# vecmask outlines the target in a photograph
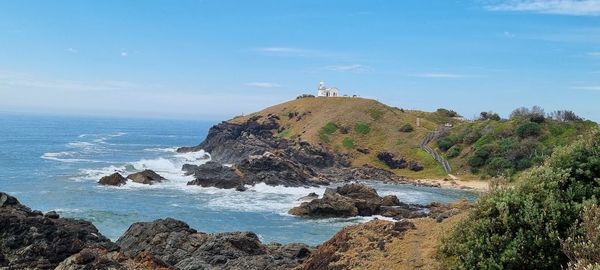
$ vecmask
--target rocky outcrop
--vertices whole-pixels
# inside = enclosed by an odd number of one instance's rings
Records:
[[[209,234],[200,233],[193,229],[183,222],[172,219],[163,219],[150,222],[134,223],[117,242],[126,256],[134,257],[142,252],[146,252],[179,269],[290,269],[298,265],[309,255],[310,251],[306,245],[299,244],[285,245],[263,245],[259,240],[256,234],[248,232],[244,232]]]
[[[155,172],[151,170],[146,169],[146,170],[128,175],[127,179],[133,180],[131,181],[142,184],[148,184],[150,185],[164,181],[166,179]]]
[[[334,189],[328,188],[321,199],[317,198],[303,203],[299,206],[291,209],[288,214],[299,216],[318,218],[343,217],[382,215],[399,219],[426,216],[423,210],[425,206],[405,204],[400,202],[396,196],[390,195],[381,198],[374,189],[362,184],[348,184]]]
[[[197,185],[205,187],[214,187],[228,189],[237,188],[244,185],[244,183],[241,176],[236,173],[235,169],[225,166],[213,161],[211,161],[199,166],[186,164],[183,168],[187,175],[194,175],[195,180],[186,183],[189,185]]]
[[[385,164],[391,169],[403,169],[408,168],[409,170],[416,171],[420,171],[424,169],[423,165],[419,164],[418,162],[412,161],[407,161],[406,159],[402,158],[396,158],[394,154],[387,152],[381,152],[377,154],[377,158]]]
[[[40,211],[34,211],[23,205],[15,198],[5,193],[0,192],[0,268],[17,269],[52,269],[68,257],[81,251],[86,248],[99,248],[110,251],[116,250],[117,246],[101,235],[93,225],[86,221],[56,217],[58,215],[44,216]]]
[[[278,186],[278,185],[295,187],[302,186],[312,186],[328,184],[328,182],[319,178],[319,175],[310,167],[301,162],[295,162],[296,158],[292,158],[281,151],[274,152],[276,153],[266,152],[262,155],[252,156],[244,160],[236,167],[243,175],[245,183],[252,185],[259,183],[265,183],[272,186]]]
[[[116,172],[112,174],[111,175],[102,177],[99,181],[98,183],[102,185],[118,186],[125,185],[127,181],[127,179],[125,178],[120,174]]]
[[[100,248],[87,248],[68,258],[59,264],[54,270],[87,270],[91,269],[98,270],[174,270],[175,268],[154,257],[147,252],[141,252],[133,258],[127,256],[121,252],[117,251],[110,251]]]

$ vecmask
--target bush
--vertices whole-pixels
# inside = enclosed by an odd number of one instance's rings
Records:
[[[501,119],[501,117],[496,113],[489,111],[491,112],[481,112],[480,115],[480,120],[487,120],[500,121]]]
[[[533,122],[540,123],[544,122],[545,120],[545,113],[543,109],[538,106],[534,106],[530,109],[525,107],[518,108],[513,111],[510,116],[511,119],[520,118],[528,119]]]
[[[436,114],[437,113],[440,115],[447,117],[460,117],[460,116],[456,111],[450,110],[444,108],[440,108],[436,110]]]
[[[330,122],[321,128],[320,133],[329,135],[334,133],[338,130],[338,126],[334,123]]]
[[[563,250],[570,260],[569,267],[570,270],[589,270],[600,269],[600,206],[596,205],[590,205],[583,210],[582,219],[582,223],[578,226],[574,236],[568,238],[562,242]],[[576,235],[579,230],[580,235]]]
[[[449,149],[453,146],[454,146],[456,142],[450,137],[448,136],[440,138],[437,142],[438,148],[443,151],[447,151]]]
[[[399,131],[407,133],[414,131],[414,127],[409,123],[407,123],[403,125],[399,130]]]
[[[345,148],[350,149],[354,148],[354,143],[352,139],[348,137],[345,137],[342,142],[342,144]]]
[[[516,131],[519,137],[523,138],[540,135],[541,131],[541,127],[540,124],[533,122],[525,122],[520,125],[519,126]]]
[[[600,134],[596,131],[588,138],[557,150],[545,164],[523,175],[515,187],[496,190],[482,197],[466,219],[456,226],[451,234],[441,242],[440,253],[445,269],[563,269],[570,260],[561,249],[560,239],[567,239],[573,230],[573,224],[580,224],[583,205],[598,204],[597,199],[600,195],[600,156]]]
[[[583,118],[579,116],[575,113],[573,111],[565,110],[560,110],[550,113],[550,117],[555,120],[561,122],[576,122],[583,121]]]
[[[295,99],[311,98],[315,98],[315,96],[311,94],[303,94],[299,96]]]
[[[370,128],[368,124],[364,123],[357,123],[355,126],[355,131],[360,134],[365,135],[369,133],[370,132]]]
[[[451,159],[459,156],[461,152],[461,148],[459,146],[455,145],[454,145],[447,151],[446,155],[448,159]]]

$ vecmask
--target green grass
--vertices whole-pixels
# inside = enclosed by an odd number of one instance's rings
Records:
[[[327,134],[325,135],[330,135],[334,133],[338,130],[338,126],[334,123],[332,122],[330,122],[321,128],[320,133]]]
[[[284,130],[278,134],[277,133],[277,137],[286,139],[290,138],[292,134],[291,135],[291,130],[287,129],[285,130]]]
[[[342,142],[342,145],[347,149],[353,149],[354,147],[354,142],[351,138],[347,137],[345,137]]]
[[[369,113],[372,119],[376,121],[381,119],[384,113],[385,112],[379,109],[371,108],[370,110],[369,108]]]
[[[355,126],[355,131],[360,134],[365,135],[369,133],[370,132],[370,128],[369,124],[365,123],[357,123]]]

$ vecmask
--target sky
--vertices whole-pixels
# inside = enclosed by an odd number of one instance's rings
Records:
[[[373,98],[392,106],[429,111],[442,107],[453,109],[469,119],[483,111],[495,111],[506,117],[516,107],[539,105],[548,110],[569,109],[588,119],[600,122],[600,0],[335,0],[197,0],[193,1],[149,0],[57,1],[0,0],[0,112],[216,120],[249,113],[288,100],[305,93],[315,94],[319,81],[339,88],[343,94]]]

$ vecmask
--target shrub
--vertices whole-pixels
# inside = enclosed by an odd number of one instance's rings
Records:
[[[409,123],[407,123],[403,125],[399,130],[399,131],[408,133],[414,131],[414,127]]]
[[[575,113],[573,111],[565,110],[558,110],[551,113],[550,112],[550,117],[555,120],[561,122],[574,122],[583,121],[583,118],[579,116]]]
[[[311,94],[303,94],[299,96],[295,99],[311,98],[315,98],[315,96]]]
[[[501,119],[501,117],[496,113],[489,111],[491,112],[481,112],[480,115],[480,120],[489,120],[500,121]]]
[[[561,248],[560,239],[567,239],[572,231],[573,225],[581,222],[581,211],[584,205],[597,204],[600,193],[600,156],[600,134],[596,130],[589,138],[580,140],[572,145],[558,150],[541,166],[523,175],[514,188],[499,189],[484,195],[466,219],[456,226],[451,234],[441,242],[440,253],[445,269],[563,269],[569,260]]]
[[[533,122],[527,122],[529,121],[525,122],[520,125],[519,126],[516,131],[519,137],[524,138],[532,136],[538,136],[541,132],[541,128],[540,124]]]
[[[600,206],[596,205],[588,205],[583,211],[581,224],[577,228],[574,235],[562,242],[563,250],[570,260],[569,267],[570,270],[587,270],[600,269]],[[581,234],[577,235],[578,230]]]
[[[530,109],[525,107],[518,108],[513,111],[510,116],[511,119],[520,118],[528,119],[533,122],[540,123],[544,122],[545,118],[545,113],[543,109],[538,106],[534,106]]]
[[[460,117],[460,116],[456,111],[450,110],[444,108],[440,108],[436,110],[436,113],[443,116],[448,117]]]
[[[350,149],[354,148],[354,143],[352,139],[348,137],[345,137],[342,142],[342,144],[345,148]]]
[[[354,128],[357,133],[364,135],[368,134],[370,131],[370,126],[368,124],[364,123],[357,123]]]
[[[320,133],[326,134],[329,135],[334,133],[338,130],[338,126],[334,123],[330,122],[321,128]]]
[[[447,151],[446,155],[448,159],[451,159],[459,156],[461,152],[461,148],[459,146],[455,145],[454,145]]]
[[[454,146],[456,142],[450,137],[448,136],[440,138],[437,142],[438,148],[443,151],[447,151],[449,149],[453,146]]]

